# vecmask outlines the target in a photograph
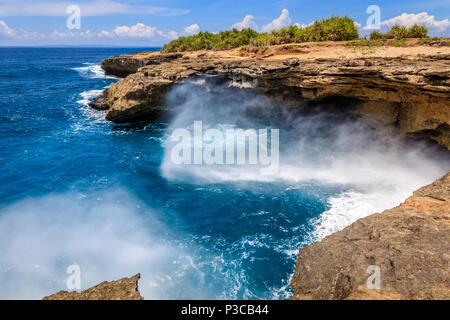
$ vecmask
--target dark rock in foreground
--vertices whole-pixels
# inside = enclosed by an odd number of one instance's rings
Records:
[[[450,171],[445,176],[420,189],[399,206],[361,219],[346,228],[300,250],[295,272],[291,284],[294,290],[294,299],[450,299],[450,271],[449,267],[450,253]],[[380,289],[368,289],[367,280],[371,274],[367,272],[368,266],[380,266],[381,272]]]

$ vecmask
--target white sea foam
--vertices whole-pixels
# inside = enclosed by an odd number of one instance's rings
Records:
[[[374,132],[362,121],[344,118],[336,120],[335,116],[324,112],[312,115],[298,116],[285,115],[283,122],[284,128],[280,128],[280,169],[278,174],[271,176],[261,175],[259,168],[250,166],[173,165],[169,153],[171,145],[167,144],[161,170],[163,176],[170,180],[184,180],[195,184],[245,181],[282,182],[288,183],[290,187],[310,181],[314,181],[323,185],[334,185],[346,191],[341,194],[328,199],[329,209],[312,222],[315,228],[310,240],[316,240],[343,228],[359,218],[397,205],[418,188],[431,182],[446,172],[450,166],[449,159],[442,156],[437,148],[429,146],[422,142],[406,142],[395,133],[387,129]],[[175,105],[179,101],[179,111],[168,128],[168,133],[177,128],[189,128],[195,120],[202,120],[204,125],[215,127],[225,123],[237,124],[245,128],[255,128],[255,120],[247,116],[248,111],[254,111],[256,107],[261,106],[259,113],[270,112],[271,107],[265,98],[250,96],[243,96],[231,89],[223,89],[207,82],[202,92],[198,85],[192,86],[187,82],[172,90],[168,97],[168,101]]]
[[[105,112],[92,108],[87,104],[104,91],[95,89],[91,90],[85,91],[79,94],[81,99],[76,102],[81,105],[80,109],[82,113],[83,117],[81,119],[78,114],[74,115],[72,114],[71,116],[74,121],[72,128],[76,133],[84,131],[89,130],[99,123],[107,123],[107,120],[105,118]]]
[[[88,103],[94,98],[102,94],[103,90],[99,90],[93,89],[95,90],[90,90],[80,93],[80,97],[83,99],[78,100],[77,103],[87,106],[88,106]]]
[[[311,222],[314,228],[312,233],[309,238],[310,241],[320,241],[325,237],[344,228],[359,219],[374,213],[379,212],[397,205],[410,195],[407,189],[400,189],[392,193],[383,192],[379,190],[375,192],[367,192],[365,193],[353,191],[347,191],[337,196],[331,197],[328,201],[330,209],[321,214],[318,218],[313,219]]]
[[[250,250],[269,247],[292,258],[303,243],[290,242],[274,244],[262,234],[243,238],[232,244],[230,250],[241,254],[233,262],[219,254],[200,258],[195,253],[195,241],[178,243],[170,239],[170,229],[158,220],[156,212],[135,199],[124,190],[111,190],[94,197],[70,194],[52,195],[38,199],[28,199],[0,210],[0,268],[1,298],[28,298],[37,299],[60,290],[65,290],[66,266],[75,263],[81,266],[83,289],[105,280],[113,280],[141,272],[140,290],[145,298],[253,298],[258,295],[247,288],[250,280],[242,266],[251,256]],[[434,151],[421,144],[406,144],[400,139],[392,139],[389,131],[378,140],[359,122],[330,123],[322,116],[290,119],[292,129],[281,131],[280,140],[286,139],[280,155],[281,167],[278,176],[261,176],[259,169],[238,166],[230,167],[192,166],[174,167],[166,156],[161,167],[163,176],[170,180],[183,179],[190,183],[202,185],[206,181],[220,183],[242,181],[286,182],[290,191],[306,181],[314,180],[324,184],[341,185],[345,191],[328,199],[329,209],[311,222],[313,230],[309,241],[314,241],[343,228],[358,218],[395,206],[406,198],[413,190],[434,180],[448,168],[448,162],[432,157]],[[245,111],[260,100],[230,101],[230,91],[223,92],[226,96],[209,91],[211,100],[184,86],[182,93],[186,99],[181,110],[170,125],[168,132],[174,128],[191,125],[194,120],[202,120],[211,126],[238,121],[245,126],[252,125],[253,120],[246,117]],[[273,298],[289,298],[289,276],[277,287],[271,288],[268,294]],[[88,100],[101,93],[101,89],[80,93],[82,109],[100,115],[104,114],[86,106]],[[321,125],[334,126],[333,134],[328,136],[321,135]],[[255,211],[248,215],[263,216],[269,214],[264,211]],[[167,151],[171,145],[164,145]]]
[[[78,72],[82,77],[88,78],[113,79],[119,80],[122,78],[110,75],[105,75],[105,71],[102,69],[100,65],[96,64],[82,63],[87,66],[73,68],[72,70],[74,70]]]
[[[244,88],[252,88],[255,86],[253,82],[252,81],[248,81],[239,79],[240,80],[234,79],[229,81],[227,86],[229,87]]]
[[[261,175],[259,167],[251,166],[174,165],[170,159],[171,142],[165,144],[165,153],[161,167],[161,174],[169,180],[179,180],[200,185],[226,182],[231,188],[235,182],[259,181],[269,183],[288,183],[290,190],[309,182],[345,191],[328,199],[328,209],[318,217],[310,221],[308,226],[298,226],[300,235],[307,230],[313,230],[304,238],[291,239],[277,245],[274,249],[292,259],[301,247],[324,237],[345,227],[360,218],[398,205],[416,189],[431,182],[446,172],[450,166],[449,160],[438,149],[421,142],[406,142],[395,133],[388,130],[371,131],[367,124],[356,119],[340,118],[328,113],[319,113],[311,115],[293,116],[284,113],[280,135],[280,169],[277,175]],[[248,113],[273,116],[272,106],[266,99],[238,92],[233,89],[223,89],[207,81],[200,87],[198,83],[191,85],[188,81],[174,88],[168,96],[168,102],[179,107],[167,130],[167,134],[178,128],[189,128],[195,120],[202,120],[205,127],[227,127],[231,124],[243,128],[260,128],[254,118],[248,116]],[[229,275],[232,286],[222,296],[229,298],[242,297],[242,291],[246,284],[245,274],[241,277],[233,273]],[[271,298],[286,298],[290,296],[288,276],[279,287],[270,288]],[[261,243],[259,239],[245,242],[250,247]],[[237,267],[244,260],[252,257],[242,256],[236,263]],[[263,238],[262,243],[266,243],[272,240]],[[243,254],[249,254],[245,248]]]
[[[82,194],[67,193],[20,201],[0,210],[0,282],[2,287],[0,291],[0,299],[38,299],[61,290],[67,290],[66,281],[69,276],[66,272],[68,265],[79,264],[81,271],[81,290],[106,280],[112,281],[141,272],[142,278],[139,284],[141,294],[147,299],[167,298],[206,298],[215,294],[206,288],[201,293],[195,290],[204,276],[197,263],[190,255],[196,248],[192,244],[186,249],[170,239],[168,228],[158,220],[158,214],[124,190],[116,189],[99,194],[87,196]],[[178,291],[179,287],[183,287],[183,292]]]

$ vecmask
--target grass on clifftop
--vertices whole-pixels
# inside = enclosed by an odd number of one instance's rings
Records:
[[[271,45],[306,42],[311,41],[341,41],[359,39],[358,32],[353,20],[347,16],[343,17],[334,16],[326,19],[316,21],[312,24],[303,28],[293,25],[267,33],[259,33],[251,29],[246,29],[240,30],[234,29],[227,31],[222,31],[216,34],[208,32],[200,32],[195,35],[183,37],[174,40],[163,46],[162,52],[177,52],[203,50],[226,50],[244,46],[256,47],[259,48]]]

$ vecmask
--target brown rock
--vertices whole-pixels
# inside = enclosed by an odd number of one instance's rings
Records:
[[[73,292],[61,291],[55,294],[43,298],[43,300],[143,300],[143,299],[138,290],[138,281],[140,278],[140,273],[130,278],[125,278],[115,281],[109,282],[105,281],[95,286],[81,292]]]
[[[106,100],[106,98],[103,92],[103,94],[93,99],[93,101],[89,102],[88,105],[89,106],[95,109],[100,110],[107,110],[109,109],[109,105]]]
[[[361,219],[346,228],[300,250],[295,272],[291,284],[294,290],[293,299],[450,299],[450,271],[449,267],[450,253],[450,171],[445,176],[420,189],[399,206]],[[368,278],[367,267],[373,265],[379,266],[381,270],[381,289],[369,289],[366,283]]]
[[[300,107],[302,101],[312,101],[340,97],[350,98],[360,102],[354,112],[361,115],[369,115],[387,124],[394,124],[404,133],[424,134],[450,149],[447,129],[450,123],[450,54],[419,54],[407,56],[401,55],[391,57],[373,56],[361,56],[350,59],[344,56],[301,59],[297,57],[274,56],[267,59],[233,56],[212,52],[193,55],[185,54],[163,54],[157,53],[113,57],[102,61],[102,67],[109,73],[120,75],[128,74],[126,78],[112,85],[106,92],[108,110],[106,116],[108,120],[118,123],[156,120],[170,110],[170,106],[164,105],[164,96],[174,85],[189,77],[206,74],[220,75],[231,80],[250,80],[261,93],[289,104],[295,103]]]
[[[101,62],[101,67],[105,70],[105,74],[109,75],[113,75],[121,77],[125,77],[130,74],[134,73],[141,67],[146,65],[159,64],[163,62],[169,62],[182,56],[181,54],[177,53],[160,54],[156,54],[152,52],[144,52],[140,53],[135,53],[128,55],[121,55],[106,59]]]

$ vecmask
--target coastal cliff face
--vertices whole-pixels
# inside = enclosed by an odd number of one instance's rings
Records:
[[[300,250],[295,272],[291,284],[294,290],[293,299],[450,299],[450,271],[449,266],[450,254],[450,171],[445,176],[418,190],[398,207],[360,219],[346,228]],[[371,274],[366,272],[369,266],[378,266],[380,271],[380,289],[368,289],[367,280]]]
[[[367,55],[354,53],[342,48],[315,47],[312,45],[303,51],[285,51],[277,48],[263,56],[253,55],[244,56],[238,51],[164,54],[157,52],[117,56],[102,61],[102,67],[107,73],[127,77],[109,87],[101,98],[93,102],[90,106],[107,110],[106,118],[116,123],[123,123],[155,120],[168,114],[172,108],[164,102],[165,94],[175,85],[189,78],[205,75],[218,75],[229,80],[229,85],[251,88],[288,106],[293,106],[303,110],[310,108],[313,102],[319,102],[325,99],[346,98],[352,102],[345,106],[348,110],[358,115],[373,118],[382,124],[394,125],[403,133],[424,135],[450,149],[450,48],[432,48],[422,52],[419,48],[401,48],[405,51],[393,51],[389,48],[380,53]]]
[[[81,292],[74,292],[61,291],[55,294],[43,298],[43,300],[143,300],[143,299],[138,290],[138,281],[140,278],[140,273],[132,277],[109,282],[105,281],[95,286]]]

